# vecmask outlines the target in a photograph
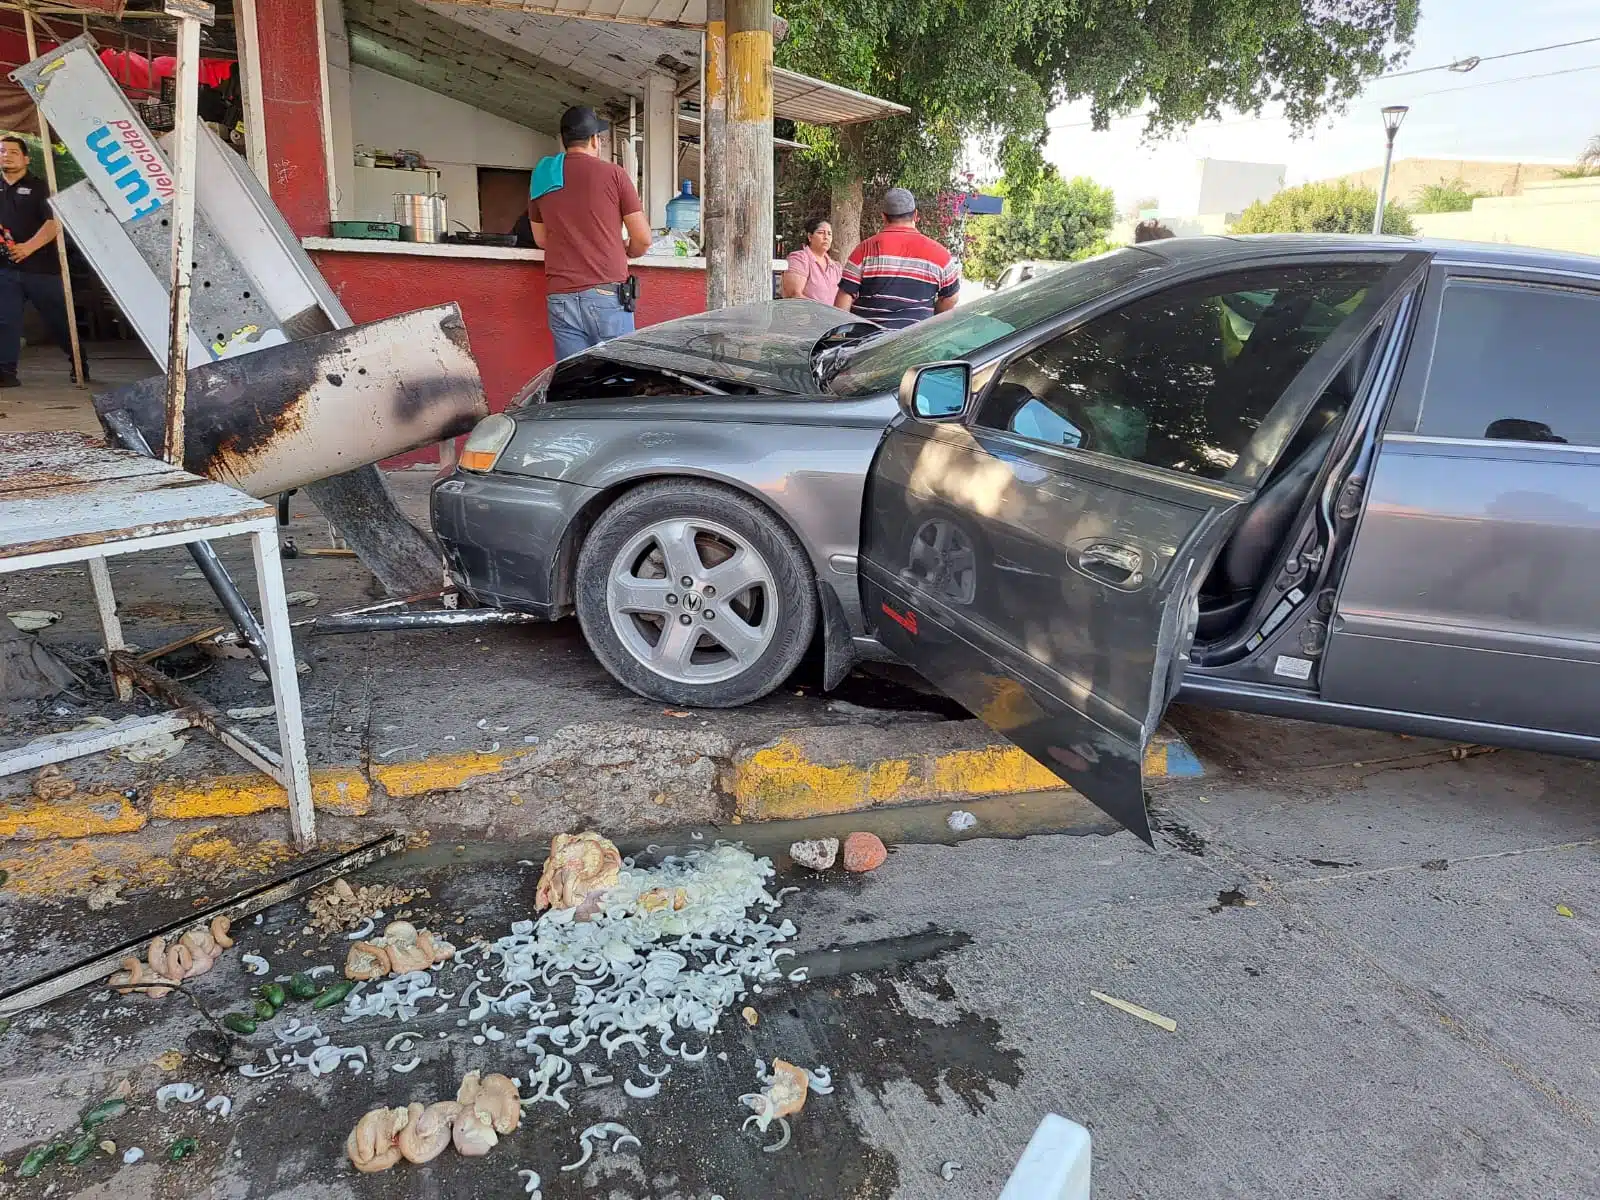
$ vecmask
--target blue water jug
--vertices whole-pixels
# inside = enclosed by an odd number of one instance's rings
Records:
[[[701,200],[693,194],[693,188],[691,180],[682,180],[680,193],[666,205],[667,228],[674,233],[689,232],[699,229],[700,224]]]

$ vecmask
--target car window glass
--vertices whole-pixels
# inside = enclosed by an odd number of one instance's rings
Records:
[[[1424,392],[1419,434],[1444,437],[1600,445],[1600,406],[1595,397],[1596,380],[1600,377],[1600,295],[1571,289],[1477,281],[1451,282],[1444,291],[1433,359]]]
[[[1146,270],[1159,269],[1159,263],[1145,252],[1125,248],[997,290],[890,336],[876,338],[847,354],[840,369],[830,380],[828,390],[837,395],[863,395],[896,388],[906,368],[936,361],[966,358],[1018,331],[1046,322],[1090,300],[1125,286]]]
[[[1211,478],[1223,478],[1306,361],[1352,314],[1387,266],[1370,263],[1259,269],[1166,290],[1096,318],[1011,363],[983,401],[975,423],[1055,446],[1078,448]]]

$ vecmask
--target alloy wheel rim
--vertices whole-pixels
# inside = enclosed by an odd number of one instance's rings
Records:
[[[630,656],[656,674],[675,683],[710,684],[736,677],[751,668],[771,645],[777,625],[777,594],[772,569],[747,540],[723,524],[699,518],[676,517],[653,522],[631,538],[613,560],[607,578],[607,610],[613,629]]]

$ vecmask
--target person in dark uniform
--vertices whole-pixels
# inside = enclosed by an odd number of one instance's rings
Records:
[[[56,241],[61,229],[48,203],[47,184],[29,171],[29,150],[25,140],[9,134],[0,139],[0,387],[20,387],[18,372],[25,304],[32,303],[71,360],[70,318],[66,306]]]

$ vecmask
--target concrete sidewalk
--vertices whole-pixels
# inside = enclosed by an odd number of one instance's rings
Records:
[[[629,831],[696,822],[800,818],[882,806],[1061,788],[1052,774],[904,670],[860,671],[830,696],[820,694],[818,666],[809,664],[780,692],[744,709],[694,712],[662,708],[614,684],[589,652],[574,620],[556,624],[447,631],[296,637],[317,807],[329,815],[379,818],[386,827],[433,831],[445,836],[539,837],[583,824]],[[64,765],[79,787],[71,798],[47,803],[27,793],[31,780],[11,779],[0,790],[0,840],[33,841],[130,833],[162,820],[215,821],[284,808],[284,791],[200,733],[192,733],[176,758],[147,767],[101,756]],[[224,621],[214,598],[182,550],[112,560],[111,569],[127,639],[149,650]],[[93,658],[99,640],[86,577],[77,567],[7,577],[0,584],[0,611],[47,610],[63,614],[41,640],[82,660]],[[192,648],[163,659],[164,667],[225,710],[270,707],[272,693],[251,659],[217,659]],[[353,558],[299,557],[284,561],[287,590],[316,597],[290,610],[296,619],[373,602],[367,571]],[[71,727],[90,715],[127,715],[104,688],[84,701],[44,704],[5,725],[6,744]],[[1151,749],[1149,770],[1155,777],[1198,775],[1201,766],[1181,740],[1163,735]],[[329,544],[327,528],[307,499],[295,496],[289,537],[301,551]],[[424,519],[430,471],[405,471],[388,477],[402,505],[414,518]],[[244,545],[217,548],[246,595],[254,594],[254,574]],[[264,739],[273,738],[270,714],[254,720]],[[88,665],[85,676],[103,682],[98,666]]]

